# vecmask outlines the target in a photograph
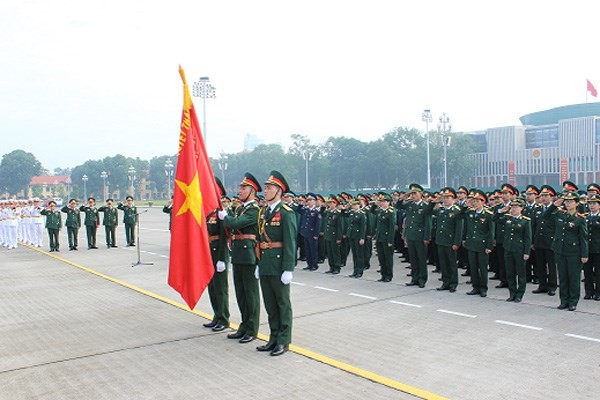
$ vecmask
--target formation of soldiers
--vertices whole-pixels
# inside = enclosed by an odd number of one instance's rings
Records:
[[[78,250],[78,233],[82,224],[81,213],[85,213],[83,222],[86,230],[88,249],[97,249],[96,242],[96,234],[100,221],[100,215],[103,215],[102,224],[105,228],[107,248],[116,247],[116,228],[118,224],[118,209],[123,211],[123,221],[125,228],[127,246],[135,246],[135,227],[138,220],[138,212],[131,196],[127,196],[125,204],[120,203],[115,207],[113,199],[107,199],[106,205],[97,208],[94,197],[90,197],[85,205],[78,206],[77,199],[70,199],[68,204],[59,209],[54,200],[48,200],[45,205],[38,197],[27,200],[0,200],[0,244],[10,250],[17,248],[19,242],[38,247],[43,247],[43,232],[45,227],[48,234],[50,252],[60,252],[60,240],[59,233],[63,226],[62,213],[66,214],[64,224],[66,228],[69,250]]]
[[[510,184],[503,184],[500,189],[489,192],[464,187],[444,189],[430,194],[417,184],[410,184],[408,192],[358,194],[355,198],[346,193],[325,197],[311,192],[304,195],[283,194],[283,203],[296,212],[299,229],[297,241],[299,252],[298,258],[307,262],[305,270],[314,271],[326,260],[329,274],[339,274],[352,253],[353,270],[349,277],[360,278],[369,267],[372,253],[376,252],[382,282],[390,282],[394,277],[394,252],[400,253],[410,265],[410,280],[406,285],[424,288],[428,280],[428,264],[433,264],[436,272],[440,272],[442,284],[437,290],[453,292],[457,290],[459,269],[466,269],[462,276],[469,276],[472,289],[465,294],[487,297],[489,280],[498,280],[497,288],[508,288],[508,301],[521,302],[528,282],[538,285],[531,293],[554,296],[559,289],[560,309],[576,310],[580,296],[581,271],[584,270],[584,299],[600,300],[600,185],[589,184],[586,192],[580,191],[574,183],[565,180],[560,194],[548,184],[539,188],[530,184],[523,193]],[[238,199],[227,199],[235,210]]]

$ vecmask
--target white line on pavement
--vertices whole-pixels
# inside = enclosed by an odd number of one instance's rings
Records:
[[[388,302],[395,304],[401,305],[418,308],[423,308],[421,307],[423,306],[414,304],[402,302],[391,300]]]
[[[164,255],[159,255],[161,256],[159,257],[168,258],[168,256]]]
[[[315,289],[317,289],[333,292],[339,292],[339,290],[333,289],[317,286],[315,286]]]
[[[304,283],[296,282],[292,282],[294,281],[290,282],[294,285],[302,286],[306,286],[305,285]]]
[[[439,309],[435,311],[437,311],[443,313],[465,317],[470,318],[475,318],[478,316],[474,315],[457,312],[441,309]]]
[[[532,326],[521,324],[511,322],[507,321],[499,320],[495,320],[496,323],[507,325],[524,328],[534,330],[540,331],[544,329],[543,328]]]
[[[147,252],[147,254],[152,255],[156,255],[156,253],[152,252]]]
[[[348,295],[353,296],[368,299],[372,300],[376,300],[377,298],[375,297],[364,295],[359,294],[355,293],[351,293]]]
[[[598,342],[600,343],[600,339],[584,336],[573,334],[568,334],[565,334],[565,336],[591,341]]]

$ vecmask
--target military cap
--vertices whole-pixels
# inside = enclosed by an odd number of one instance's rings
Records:
[[[352,198],[352,196],[350,196],[347,192],[343,192],[342,191],[341,196],[344,200],[348,200]]]
[[[448,187],[444,187],[446,188],[441,189],[441,195],[444,196],[450,196],[454,198],[458,197],[456,191],[452,188]]]
[[[232,201],[230,197],[227,196],[223,196],[222,199],[223,200],[229,201],[230,202]]]
[[[487,203],[488,199],[486,195],[483,191],[479,190],[475,190],[473,193],[472,198],[481,200],[485,203]]]
[[[134,200],[132,196],[131,195],[127,195],[126,198],[126,200],[130,200],[128,199]]]
[[[249,186],[253,188],[256,192],[260,192],[263,190],[258,182],[258,181],[251,173],[247,172],[246,172],[243,179],[240,184],[240,186]]]
[[[335,194],[330,194],[327,200],[327,202],[332,202],[337,204],[341,204],[340,203]]]
[[[56,205],[56,202],[54,200],[50,200],[48,203],[48,205],[52,205],[52,204]]]
[[[311,192],[310,192],[306,194],[306,198],[307,200],[310,199],[316,200],[317,198],[316,194],[315,194]]]
[[[526,194],[533,194],[538,195],[540,194],[540,190],[534,185],[528,185],[526,188]]]
[[[409,185],[409,188],[410,192],[423,192],[424,190],[422,186],[417,183],[413,183]]]
[[[519,195],[519,191],[512,185],[508,183],[506,183],[502,185],[501,190],[503,192],[508,192],[511,194],[515,195]]]
[[[589,197],[588,201],[589,203],[593,202],[597,202],[600,203],[600,195],[594,194],[590,196]]]
[[[88,201],[91,200],[95,202],[96,201],[94,197],[88,197]],[[34,201],[36,201],[35,198]],[[36,200],[39,201],[39,200],[40,199]]]
[[[392,200],[390,195],[388,193],[382,192],[383,193],[379,196],[379,200],[382,201],[388,201],[388,202]]]
[[[525,201],[519,198],[514,200],[513,199],[510,203],[511,208],[513,206],[525,207]]]
[[[288,192],[283,193],[282,197],[294,197],[294,196],[293,192],[288,191]]]
[[[321,201],[323,204],[325,201],[325,200],[323,196],[319,194],[317,194],[317,200]]]
[[[556,196],[556,192],[552,186],[548,185],[542,185],[540,188],[540,194],[548,194],[551,196]]]
[[[469,194],[469,190],[464,186],[459,186],[458,191],[457,189],[457,193],[460,193],[461,192],[468,195]]]
[[[270,184],[275,185],[281,188],[283,192],[284,193],[288,191],[289,191],[289,186],[286,180],[283,175],[279,172],[275,170],[272,170],[269,177],[265,182],[265,184]]]
[[[357,193],[357,198],[363,200],[365,200],[366,202],[367,198],[365,195],[366,194],[360,193],[358,195]]]
[[[580,198],[585,197],[587,198],[587,192],[582,190],[579,190],[577,193],[579,194]]]
[[[303,194],[298,194],[298,199],[304,199],[302,200],[306,199],[305,195]]]
[[[356,198],[353,198],[349,200],[349,204],[352,205],[356,205],[356,204],[360,205],[361,203],[360,199]]]
[[[221,193],[220,194],[221,198],[222,197],[226,196],[226,191],[223,185],[221,180],[217,177],[215,177],[215,182]]]
[[[396,190],[392,192],[392,194],[399,195],[400,195],[400,192],[397,190]]]
[[[77,202],[77,199],[73,198],[69,199],[68,203],[70,203],[74,201]]]
[[[563,188],[563,192],[565,191],[572,192],[576,192],[578,189],[577,185],[570,181],[564,181],[562,184]]]
[[[107,201],[105,202],[110,202],[108,201],[113,202],[115,201],[111,198],[109,198],[105,200]]]
[[[579,195],[575,192],[567,192],[561,197],[565,200],[574,200],[577,202],[579,202]]]
[[[587,190],[588,192],[593,191],[597,192],[596,193],[600,194],[600,185],[599,185],[595,183],[592,183],[588,185]]]

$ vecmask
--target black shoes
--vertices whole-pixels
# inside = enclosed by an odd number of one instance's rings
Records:
[[[307,266],[308,267],[304,267],[303,270],[311,270],[311,267]]]
[[[480,291],[475,289],[473,289],[470,291],[465,293],[468,295],[476,295],[480,294]]]
[[[245,336],[246,336],[243,332],[237,331],[236,332],[228,334],[227,337],[227,338],[232,339],[239,339],[244,337]]]
[[[515,297],[514,295],[510,295],[512,296],[508,296],[510,297],[505,300],[508,302],[515,301]]]
[[[548,295],[550,296],[554,296],[555,294],[555,290],[548,290]]]
[[[256,337],[251,335],[244,335],[239,341],[239,343],[248,343],[256,339]]]
[[[483,298],[487,297],[487,292],[480,292],[480,297],[484,297]]]
[[[274,350],[277,345],[275,342],[269,342],[263,345],[255,347],[257,351],[262,352],[270,351]]]
[[[404,285],[409,286],[416,286],[419,284],[415,282],[409,282]]]
[[[569,306],[567,304],[561,304],[556,308],[560,310],[567,309]]]
[[[271,352],[270,355],[273,356],[278,356],[283,354],[288,351],[289,347],[286,345],[277,344]]]
[[[450,293],[452,293],[456,292],[456,288],[450,288],[448,289]]]
[[[450,288],[445,286],[442,286],[435,289],[438,291],[450,290]]]
[[[523,300],[522,299],[518,297],[515,297],[514,302],[519,303]]]
[[[572,305],[571,304],[568,308],[569,311],[574,311],[576,310],[576,306]]]
[[[203,326],[207,328],[212,328],[216,326],[218,324],[214,321],[210,321],[212,322],[204,323]]]
[[[537,294],[543,293],[547,293],[548,291],[549,290],[539,288],[534,290],[533,289],[532,293]]]
[[[223,324],[216,324],[212,329],[213,332],[218,332],[222,331],[228,327],[229,326],[227,326]]]

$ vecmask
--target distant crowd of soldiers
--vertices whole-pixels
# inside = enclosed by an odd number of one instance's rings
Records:
[[[528,185],[522,194],[514,185],[502,184],[501,188],[488,193],[462,186],[457,189],[448,187],[430,194],[417,184],[410,184],[408,192],[360,194],[354,197],[346,193],[325,197],[312,193],[300,195],[285,193],[281,200],[296,212],[298,227],[298,259],[307,263],[305,270],[314,271],[327,259],[329,274],[339,274],[352,252],[353,270],[349,277],[360,278],[369,267],[372,254],[376,252],[382,282],[390,282],[394,276],[394,252],[400,253],[410,265],[410,281],[406,285],[424,288],[428,279],[427,264],[435,265],[434,272],[441,272],[442,285],[436,290],[455,292],[458,284],[458,269],[466,269],[462,276],[469,276],[472,287],[466,294],[487,297],[489,280],[498,280],[497,288],[508,288],[508,301],[521,302],[528,282],[538,285],[531,293],[554,296],[559,289],[560,299],[559,309],[575,310],[580,297],[581,270],[584,270],[584,299],[600,300],[600,185],[589,184],[586,191],[580,191],[573,182],[565,181],[559,194],[549,185]],[[234,209],[239,206],[239,198],[224,198],[224,204]]]
[[[97,249],[96,242],[96,234],[100,221],[100,215],[104,215],[102,223],[105,229],[107,248],[116,247],[116,228],[118,224],[118,209],[123,211],[123,221],[125,228],[127,246],[135,246],[135,232],[134,228],[138,219],[137,207],[133,204],[133,197],[127,195],[126,202],[114,206],[114,199],[107,199],[104,206],[97,207],[93,197],[88,198],[87,203],[79,206],[76,199],[70,199],[68,204],[58,210],[56,201],[51,199],[43,203],[38,197],[27,200],[0,200],[0,244],[10,250],[18,248],[18,241],[38,248],[43,246],[43,231],[45,227],[48,233],[50,252],[60,252],[60,243],[59,232],[63,228],[62,213],[66,213],[65,225],[67,233],[69,250],[78,250],[78,233],[82,224],[81,213],[84,213],[84,225],[86,229],[88,249]]]

